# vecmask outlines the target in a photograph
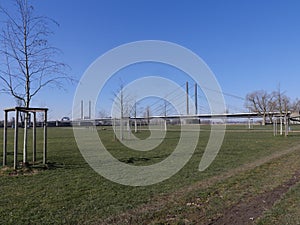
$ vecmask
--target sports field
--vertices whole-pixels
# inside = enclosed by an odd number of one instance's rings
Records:
[[[253,224],[300,224],[300,134],[296,125],[292,126],[288,137],[280,136],[273,137],[272,126],[255,126],[249,131],[245,125],[232,125],[228,126],[222,147],[217,157],[208,169],[203,172],[198,172],[198,167],[209,136],[209,125],[201,126],[200,136],[196,150],[191,159],[178,173],[169,179],[151,186],[139,187],[126,186],[111,182],[93,171],[84,160],[77,147],[73,134],[72,128],[48,128],[48,167],[46,168],[39,164],[27,169],[21,169],[16,173],[10,168],[0,167],[0,224]],[[125,163],[138,166],[154,164],[164,159],[171,154],[178,141],[180,133],[178,127],[170,126],[163,142],[157,149],[147,152],[131,151],[114,139],[111,127],[98,127],[98,132],[103,142],[112,155]],[[12,166],[13,131],[9,129],[9,154],[8,161]],[[38,130],[38,157],[42,157],[42,130]],[[149,135],[149,131],[143,130],[136,135],[142,139]],[[31,154],[29,147],[29,161]],[[21,161],[22,154],[18,157]],[[2,151],[0,157],[2,162]],[[0,142],[2,146],[2,137]]]

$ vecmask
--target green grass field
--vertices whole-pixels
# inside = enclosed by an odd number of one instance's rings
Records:
[[[2,168],[0,174],[0,224],[150,224],[209,224],[228,213],[232,207],[243,202],[251,201],[262,194],[269,192],[293,177],[295,172],[300,170],[300,133],[292,132],[288,137],[280,136],[273,137],[272,127],[255,127],[251,130],[247,130],[245,125],[237,126],[228,126],[222,147],[217,157],[208,169],[203,172],[197,170],[210,133],[209,126],[203,126],[196,151],[189,162],[175,175],[169,179],[154,185],[142,187],[131,187],[114,183],[104,178],[92,170],[82,157],[77,147],[71,128],[48,128],[48,157],[49,165],[47,170],[38,164],[25,171],[19,171],[19,175],[13,175],[11,168]],[[177,127],[169,127],[165,140],[157,149],[147,152],[130,151],[114,139],[111,127],[106,129],[99,128],[98,132],[104,144],[111,154],[123,162],[139,166],[153,164],[161,161],[171,154],[180,134]],[[300,185],[296,184],[285,194],[257,218],[249,218],[249,222],[254,222],[260,224],[300,224]],[[13,131],[9,129],[9,163],[12,167]],[[39,138],[38,147],[38,155],[40,162],[42,158],[42,130],[38,129]],[[150,133],[146,130],[138,133],[140,139],[146,138]],[[299,127],[295,126],[291,130],[298,131]],[[29,162],[31,159],[31,152],[29,147]],[[21,161],[22,154],[18,156]],[[2,151],[0,157],[2,162]]]

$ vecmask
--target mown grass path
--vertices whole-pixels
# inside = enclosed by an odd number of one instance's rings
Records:
[[[178,224],[176,223],[197,224],[243,224],[252,223],[267,210],[272,208],[273,204],[293,186],[299,182],[300,178],[300,157],[294,157],[300,155],[300,145],[290,147],[281,151],[235,168],[218,175],[205,180],[183,188],[168,195],[160,196],[154,199],[148,204],[142,205],[139,207],[101,221],[101,224],[136,224],[159,223]],[[227,209],[222,205],[215,206],[213,215],[207,216],[207,209],[209,204],[209,198],[214,198],[217,196],[221,198],[218,189],[221,185],[223,190],[230,191],[230,184],[232,179],[240,179],[237,177],[247,174],[255,173],[258,178],[263,178],[261,173],[254,170],[259,170],[266,164],[271,165],[275,165],[282,160],[285,162],[289,160],[286,159],[295,159],[294,163],[286,163],[277,169],[286,172],[280,176],[292,177],[278,186],[266,192],[259,190],[263,193],[253,195],[246,197],[231,205]],[[207,199],[194,198],[188,197],[193,195],[200,190],[207,193]],[[274,173],[268,175],[274,177]],[[268,185],[272,185],[268,179]],[[209,188],[209,192],[204,190]]]

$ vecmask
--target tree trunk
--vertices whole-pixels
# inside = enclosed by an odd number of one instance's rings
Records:
[[[24,129],[24,135],[23,150],[23,164],[25,167],[28,161],[27,160],[27,147],[28,141],[27,142],[28,137],[27,139],[28,135],[28,122],[29,116],[28,118],[28,113],[25,113]]]
[[[266,124],[266,115],[264,113],[263,116],[262,125],[265,126]]]
[[[27,112],[23,115],[25,115],[24,126],[24,132],[23,149],[23,165],[26,166],[27,166],[28,161],[27,160],[27,153],[28,137],[28,125],[30,124],[29,121],[29,113]],[[27,94],[27,100],[25,106],[27,108],[29,108],[30,101],[28,92]],[[29,82],[27,87],[26,85],[26,89],[29,90]]]
[[[269,117],[269,119],[271,124],[273,124],[273,118],[271,114]]]

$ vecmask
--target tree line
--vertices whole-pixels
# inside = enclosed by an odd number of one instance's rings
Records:
[[[293,100],[278,88],[279,89],[270,93],[264,90],[253,91],[253,92],[247,94],[245,100],[245,106],[250,112],[254,112],[258,113],[263,117],[263,121],[262,122],[264,126],[268,120],[271,124],[273,122],[272,117],[272,116],[267,114],[270,112],[278,112],[283,116],[290,112],[299,112],[300,110],[300,99],[297,98]]]

